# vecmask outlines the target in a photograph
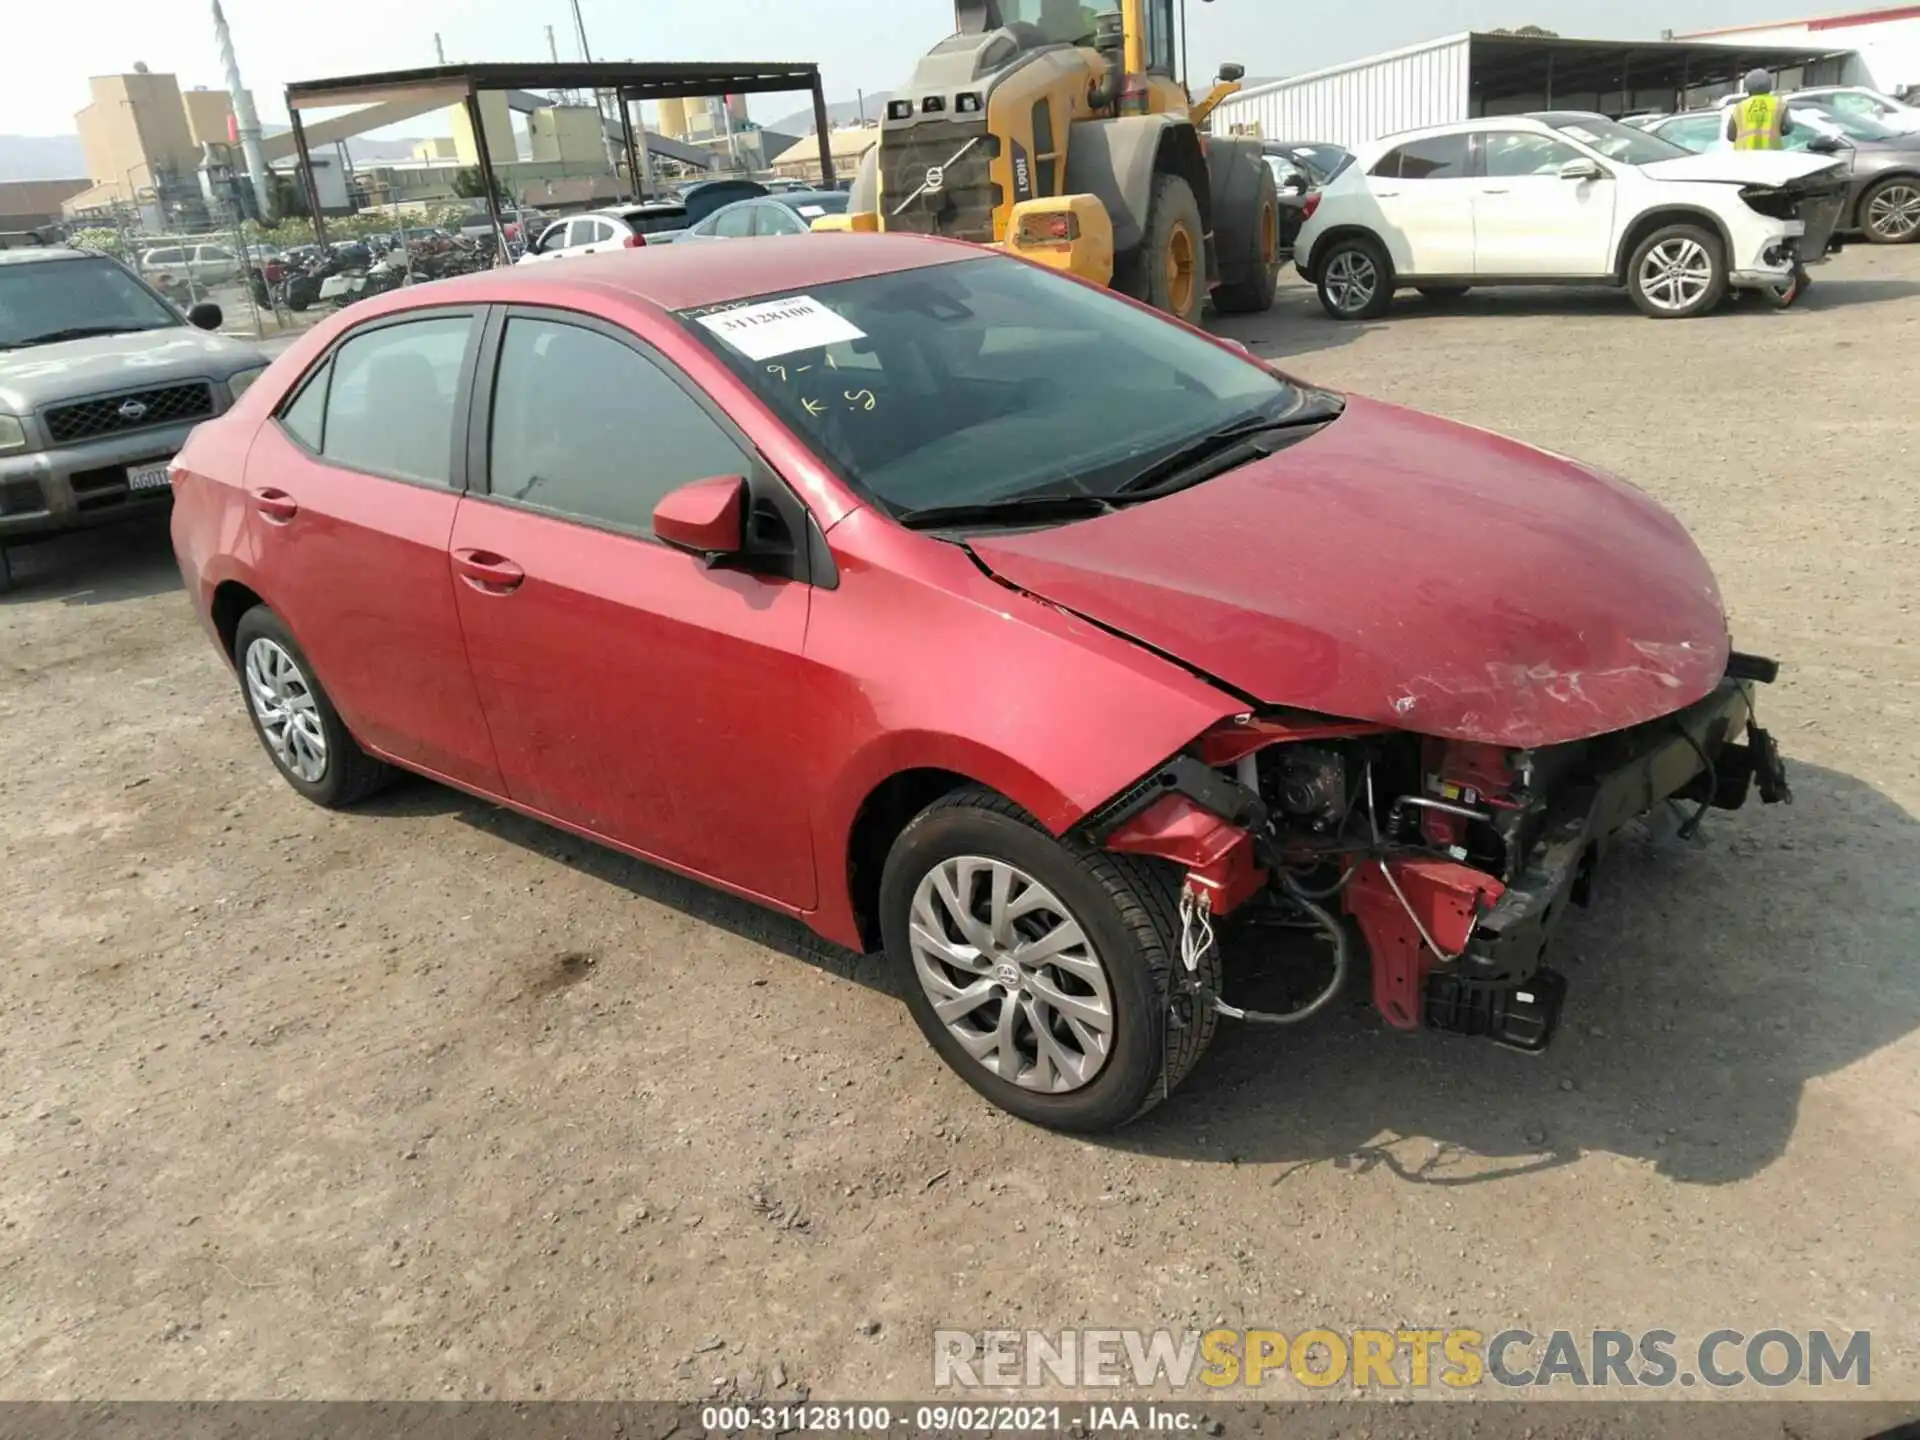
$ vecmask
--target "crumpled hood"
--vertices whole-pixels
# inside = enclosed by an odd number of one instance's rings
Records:
[[[223,381],[234,372],[267,363],[266,357],[250,345],[188,325],[152,331],[93,337],[0,352],[0,408],[18,416],[64,400],[105,392],[144,388],[200,378]]]
[[[1639,167],[1646,176],[1663,181],[1712,182],[1782,186],[1824,170],[1844,170],[1844,158],[1807,152],[1781,151],[1738,151],[1726,148],[1657,161]]]
[[[1257,700],[1432,734],[1525,748],[1566,742],[1628,727],[1680,709],[1707,694],[1724,675],[1730,648],[1719,593],[1709,567],[1680,524],[1641,492],[1571,461],[1474,428],[1355,397],[1342,418],[1293,447],[1162,499],[1082,522],[1025,533],[975,536],[969,548],[997,575],[1013,585],[1147,644]]]

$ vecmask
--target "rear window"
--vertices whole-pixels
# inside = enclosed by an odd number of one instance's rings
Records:
[[[1376,176],[1405,179],[1437,179],[1464,178],[1468,168],[1469,145],[1467,133],[1435,136],[1406,143],[1393,150],[1378,163],[1372,172]]]
[[[687,215],[684,209],[673,211],[624,216],[627,225],[637,234],[649,235],[687,228]]]

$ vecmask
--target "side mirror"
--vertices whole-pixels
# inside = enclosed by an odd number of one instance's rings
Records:
[[[1576,158],[1563,163],[1558,171],[1559,179],[1570,181],[1587,181],[1601,179],[1605,173],[1597,163],[1587,158]]]
[[[1218,79],[1220,83],[1236,83],[1242,80],[1246,73],[1245,66],[1237,63],[1222,63],[1218,73]]]
[[[743,476],[722,476],[691,482],[665,495],[653,510],[654,535],[667,545],[703,556],[709,563],[742,551],[748,484]]]
[[[202,301],[193,305],[186,313],[187,321],[194,327],[209,331],[219,330],[224,318],[222,309],[218,304],[208,301]]]

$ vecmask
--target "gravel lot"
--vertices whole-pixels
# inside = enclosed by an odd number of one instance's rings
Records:
[[[1798,806],[1713,816],[1700,840],[1624,844],[1600,904],[1565,932],[1558,962],[1573,982],[1565,1032],[1546,1058],[1386,1031],[1363,1005],[1284,1036],[1227,1029],[1182,1095],[1118,1138],[1089,1144],[1027,1128],[986,1108],[924,1046],[880,961],[823,953],[795,927],[435,786],[411,782],[349,816],[309,808],[278,781],[247,727],[235,685],[189,616],[163,528],[99,533],[23,551],[0,616],[0,1397],[597,1397],[811,1392],[816,1398],[926,1395],[933,1326],[1430,1325],[1873,1330],[1875,1395],[1920,1399],[1920,1100],[1920,807],[1917,441],[1912,379],[1920,345],[1920,252],[1854,249],[1824,269],[1804,307],[1782,314],[1749,303],[1702,322],[1651,323],[1615,294],[1498,292],[1439,309],[1408,296],[1385,323],[1339,328],[1294,284],[1270,316],[1227,328],[1306,376],[1496,428],[1623,472],[1680,514],[1719,571],[1740,643],[1789,666],[1762,708],[1793,762]]]

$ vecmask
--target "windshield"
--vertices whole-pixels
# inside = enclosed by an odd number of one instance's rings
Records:
[[[175,326],[182,323],[178,315],[124,269],[109,260],[91,258],[0,266],[0,349],[41,343],[47,337],[130,332]]]
[[[1631,165],[1643,165],[1690,155],[1688,150],[1641,130],[1594,115],[1574,114],[1551,114],[1538,117],[1554,128],[1612,160]]]
[[[1353,160],[1352,154],[1339,146],[1324,144],[1270,144],[1265,151],[1269,166],[1287,166],[1304,175],[1315,188],[1323,187]]]
[[[1097,35],[1097,13],[1118,9],[1113,0],[1104,0],[1100,3],[1083,4],[1076,0],[1000,0],[999,10],[1003,23],[1032,25],[1042,31],[1048,40],[1068,44],[1090,44]]]
[[[1823,101],[1816,102],[1802,100],[1793,102],[1789,113],[1792,118],[1798,119],[1803,111],[1808,112],[1811,117],[1851,139],[1876,141],[1900,138],[1901,133],[1871,117],[1842,111]]]
[[[691,330],[846,478],[894,514],[996,504],[1045,492],[1110,497],[1142,469],[1226,425],[1294,403],[1299,392],[1274,372],[1109,295],[1029,264],[1003,258],[982,258],[848,281],[682,315]]]

